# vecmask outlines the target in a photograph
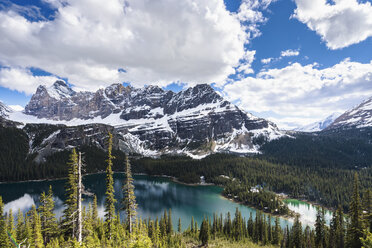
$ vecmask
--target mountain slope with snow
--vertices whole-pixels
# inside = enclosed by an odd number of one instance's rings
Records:
[[[357,106],[347,111],[338,117],[326,130],[346,129],[359,128],[372,127],[372,98],[369,98]]]
[[[18,122],[27,123],[46,123],[55,125],[60,124],[73,127],[80,125],[102,124],[112,126],[120,138],[123,147],[133,146],[129,143],[139,144],[130,151],[145,154],[158,155],[168,153],[179,153],[197,157],[202,157],[214,152],[229,152],[246,153],[257,152],[262,144],[269,141],[283,136],[274,123],[256,117],[241,110],[236,106],[225,100],[209,85],[203,84],[175,93],[171,91],[166,91],[156,86],[149,86],[142,88],[125,87],[120,84],[115,84],[95,92],[75,92],[64,81],[58,81],[48,88],[40,85],[23,112],[14,111],[8,114],[8,119]]]
[[[12,111],[9,107],[2,102],[0,100],[0,117],[7,118],[9,117],[9,115]]]
[[[306,125],[298,128],[294,129],[294,131],[309,132],[316,132],[324,130],[326,128],[334,122],[341,114],[339,113],[333,113],[333,114],[327,117],[323,120]]]

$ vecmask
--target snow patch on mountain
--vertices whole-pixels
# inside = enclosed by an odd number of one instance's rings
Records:
[[[5,104],[1,101],[0,102],[0,117],[7,118],[8,118],[10,113],[12,113],[12,110]]]
[[[362,103],[347,111],[343,114],[338,117],[327,129],[342,129],[359,128],[372,127],[372,98],[369,98],[362,102]]]

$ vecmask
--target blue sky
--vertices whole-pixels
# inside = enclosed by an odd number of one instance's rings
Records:
[[[93,91],[117,82],[125,82],[137,87],[150,84],[157,84],[165,89],[178,91],[198,83],[210,83],[227,98],[245,110],[273,121],[283,128],[292,128],[322,119],[334,112],[343,112],[372,95],[372,12],[371,1],[343,0],[242,0],[213,0],[209,1],[193,0],[181,2],[174,0],[161,0],[149,3],[144,0],[110,0],[103,3],[93,3],[86,0],[37,0],[31,2],[24,0],[2,0],[0,4],[0,20],[3,24],[0,30],[0,67],[0,100],[9,105],[26,105],[39,84],[51,85],[58,77],[64,79],[76,90],[88,90]]]

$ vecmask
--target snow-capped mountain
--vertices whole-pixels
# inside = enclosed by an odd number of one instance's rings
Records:
[[[324,130],[326,128],[334,122],[341,114],[339,113],[334,113],[327,117],[323,120],[306,125],[298,128],[294,129],[294,131],[307,132],[316,132]]]
[[[0,118],[3,117],[3,118],[7,118],[9,117],[9,113],[13,112],[12,111],[11,108],[10,108],[2,102],[0,100]]]
[[[372,127],[372,98],[369,98],[357,106],[347,111],[338,117],[327,129],[328,130],[341,129],[362,128],[367,127]]]
[[[257,152],[261,144],[267,141],[284,136],[272,122],[254,116],[241,110],[236,106],[225,100],[210,86],[206,84],[201,84],[177,93],[166,91],[156,86],[149,86],[141,88],[126,87],[120,84],[115,84],[95,92],[75,92],[64,81],[57,81],[51,87],[39,86],[23,112],[14,111],[8,114],[8,119],[18,122],[27,123],[38,123],[61,124],[72,128],[54,134],[45,144],[53,140],[59,140],[59,150],[61,146],[62,134],[66,145],[74,146],[74,142],[65,142],[69,132],[78,135],[73,130],[75,126],[81,125],[104,124],[112,127],[117,137],[118,148],[123,150],[128,149],[132,152],[150,155],[157,155],[165,153],[181,153],[196,157],[205,156],[213,152],[238,152],[242,153]],[[82,128],[86,131],[78,133],[79,139],[87,139],[95,133],[88,128]],[[92,129],[102,130],[96,126]],[[96,143],[101,141],[94,139]]]

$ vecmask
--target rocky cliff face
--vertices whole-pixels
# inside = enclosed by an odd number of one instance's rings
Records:
[[[116,133],[121,141],[120,149],[150,155],[157,155],[167,153],[185,153],[191,156],[204,156],[212,152],[238,152],[242,153],[257,152],[262,143],[283,136],[274,124],[264,119],[258,118],[241,110],[236,106],[225,100],[210,86],[206,84],[201,84],[177,93],[166,91],[156,86],[149,86],[141,88],[126,87],[120,84],[115,84],[95,92],[75,92],[64,81],[58,81],[49,87],[39,86],[22,115],[9,115],[11,120],[31,123],[35,122],[39,123],[62,124],[69,126],[82,125],[84,129],[95,123],[104,124],[112,127],[112,131]],[[67,133],[62,140],[73,138],[73,134]],[[74,144],[67,143],[62,147],[74,146]],[[80,141],[85,138],[79,136],[74,139]],[[96,133],[109,131],[99,129]],[[62,133],[57,133],[56,137],[61,137]],[[100,142],[98,137],[93,143]],[[58,147],[54,143],[53,147]]]

